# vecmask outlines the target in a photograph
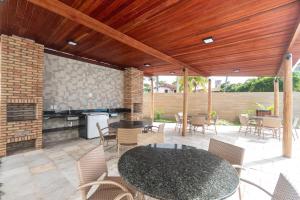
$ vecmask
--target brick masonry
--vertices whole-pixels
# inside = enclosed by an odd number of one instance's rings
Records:
[[[134,112],[128,113],[125,114],[125,118],[128,120],[141,120],[143,117],[143,72],[135,68],[127,68],[124,72],[124,107],[127,108],[134,110]]]
[[[34,140],[36,148],[42,148],[42,124],[43,94],[44,47],[43,45],[38,44],[31,40],[22,38],[15,36],[11,36],[1,35],[0,46],[0,109],[0,156],[5,156],[7,152],[7,144],[24,141]],[[36,116],[34,120],[30,120],[7,122],[7,103],[16,104],[35,104],[35,112]]]

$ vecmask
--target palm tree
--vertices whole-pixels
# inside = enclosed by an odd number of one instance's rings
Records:
[[[204,89],[202,90],[207,91],[206,84],[207,86],[208,80],[208,79],[204,77],[200,76],[192,76],[188,77],[188,83],[189,91],[192,92],[192,91],[195,92],[198,90],[196,89]],[[183,91],[183,85],[184,85],[183,81],[183,77],[182,76],[179,80],[179,90],[182,91]]]

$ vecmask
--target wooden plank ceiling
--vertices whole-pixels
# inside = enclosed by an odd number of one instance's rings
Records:
[[[62,0],[62,2],[103,23],[171,57],[196,69],[193,73],[202,72],[206,75],[261,76],[272,76],[276,75],[280,67],[283,55],[287,49],[292,36],[299,22],[300,6],[300,0],[228,0],[224,1],[214,0],[207,1],[203,0],[112,0]],[[122,69],[129,66],[140,68],[148,75],[169,75],[174,73],[178,74],[182,73],[181,67],[173,65],[128,46],[79,24],[35,5],[25,0],[3,0],[0,4],[0,33],[11,35],[12,34],[32,39],[44,45],[48,48],[72,54],[78,58],[82,57],[111,64],[106,66]],[[300,58],[300,40],[298,36],[291,48],[295,61]],[[210,36],[214,37],[215,42],[211,44],[203,44],[202,39]],[[79,44],[73,47],[67,44],[69,40],[75,41]],[[151,67],[144,67],[144,63],[150,63]],[[234,72],[238,69],[238,73]]]

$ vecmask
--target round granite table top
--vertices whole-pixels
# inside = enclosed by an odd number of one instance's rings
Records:
[[[138,146],[124,153],[119,160],[118,167],[120,174],[124,180],[126,182],[140,192],[152,197],[165,200],[201,200],[224,199],[232,195],[236,190],[239,185],[239,178],[235,169],[226,161],[204,150],[184,145],[170,144],[159,145],[153,144],[145,146]]]
[[[114,122],[110,124],[109,123],[109,127],[114,128],[130,128],[128,129],[133,128],[143,128],[147,125],[146,122],[142,121],[132,121],[122,120],[118,122]]]

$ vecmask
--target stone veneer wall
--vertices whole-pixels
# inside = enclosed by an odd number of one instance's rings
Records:
[[[43,85],[44,49],[43,45],[38,44],[31,40],[22,38],[15,36],[11,36],[1,35],[0,46],[0,107],[1,105],[0,114],[0,156],[5,156],[7,152],[7,144],[24,141],[35,140],[35,148],[42,148],[42,121],[43,95],[42,97]],[[21,104],[36,103],[35,109],[36,119],[32,120],[7,122],[7,103]]]
[[[135,111],[130,112],[132,113],[126,113],[124,117],[128,120],[141,120],[143,117],[143,72],[135,68],[127,68],[124,73],[124,107],[126,108],[135,109]]]
[[[51,110],[54,104],[57,110],[67,110],[70,106],[73,109],[84,109],[107,108],[123,107],[123,71],[113,69],[70,59],[49,54],[45,54],[44,87],[44,110]]]

